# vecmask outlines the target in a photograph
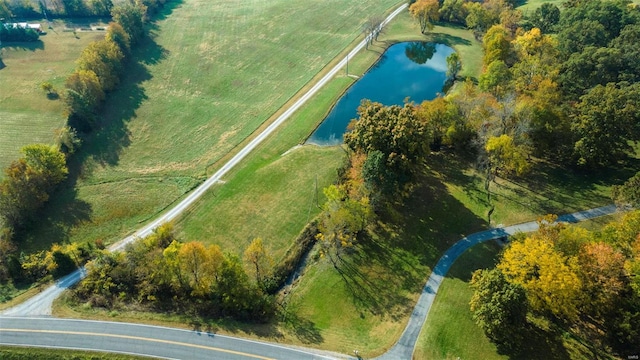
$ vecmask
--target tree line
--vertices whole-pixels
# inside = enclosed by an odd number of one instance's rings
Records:
[[[175,238],[170,223],[157,228],[152,235],[131,244],[122,252],[101,252],[87,264],[87,276],[72,292],[75,301],[109,309],[135,306],[147,309],[210,317],[231,317],[236,319],[257,322],[267,321],[276,313],[276,299],[266,291],[265,285],[273,270],[273,261],[260,238],[254,239],[244,252],[243,261],[238,256],[223,252],[217,244],[207,246],[200,242],[182,242]]]
[[[523,155],[533,155],[587,169],[596,169],[616,165],[635,153],[632,145],[640,140],[640,72],[637,41],[640,36],[640,10],[628,0],[596,1],[568,1],[562,14],[554,4],[544,4],[526,19],[509,2],[502,0],[489,0],[478,2],[459,0],[432,1],[420,0],[411,5],[411,11],[424,27],[423,21],[434,23],[438,19],[450,22],[463,22],[468,27],[476,30],[481,37],[484,50],[482,75],[478,78],[475,93],[465,93],[463,112],[469,123],[476,121],[490,122],[485,128],[491,134],[478,134],[478,139],[483,141],[488,165],[503,162],[514,170]],[[426,21],[423,9],[430,6],[429,15]],[[512,147],[514,151],[504,151],[504,146]],[[515,159],[504,158],[515,153]],[[477,25],[476,19],[482,19],[481,25]]]
[[[10,19],[15,17],[20,18],[27,18],[38,19],[46,15],[46,17],[90,17],[94,16],[105,17],[111,16],[114,5],[113,0],[54,0],[40,1],[22,0],[18,1],[6,0],[0,0],[0,18]],[[125,0],[142,9],[147,17],[154,15],[166,2],[166,0]],[[116,1],[116,7],[121,5],[122,1]]]
[[[27,28],[8,26],[4,21],[0,21],[0,40],[7,42],[31,42],[36,41],[40,38],[38,32],[33,29]]]
[[[611,223],[599,231],[591,232],[575,225],[555,224],[556,217],[550,216],[539,220],[540,230],[530,235],[517,235],[503,251],[496,268],[488,270],[479,270],[473,274],[471,285],[474,291],[470,304],[475,321],[501,350],[516,350],[520,348],[534,318],[544,318],[568,332],[589,340],[595,359],[599,353],[631,354],[640,347],[640,211],[634,211]]]
[[[0,243],[4,250],[0,264],[0,284],[10,284],[14,282],[36,281],[51,274],[57,276],[63,274],[63,268],[68,270],[74,266],[57,268],[56,260],[69,264],[68,258],[50,256],[54,261],[52,265],[33,270],[26,264],[53,254],[67,253],[53,248],[48,252],[26,255],[18,252],[18,247],[13,244],[15,233],[23,230],[33,221],[42,207],[55,192],[57,186],[65,180],[68,173],[67,161],[81,145],[82,134],[100,130],[98,119],[102,105],[108,93],[116,89],[125,66],[131,55],[131,47],[141,41],[145,34],[145,22],[149,13],[157,11],[164,1],[127,1],[110,8],[113,21],[109,25],[105,38],[91,43],[82,52],[77,62],[77,68],[66,80],[63,96],[68,124],[56,132],[56,144],[52,146],[41,144],[28,145],[22,149],[23,157],[13,162],[4,170],[5,176],[0,183]],[[155,6],[152,10],[146,4]],[[73,260],[79,265],[77,260],[85,256]],[[92,249],[85,249],[87,254]]]

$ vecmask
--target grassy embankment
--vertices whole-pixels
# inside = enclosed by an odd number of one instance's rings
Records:
[[[174,203],[216,169],[230,152],[234,151],[301,89],[358,35],[367,14],[382,14],[398,0],[350,2],[335,0],[310,3],[302,0],[249,3],[242,1],[213,2],[212,1],[169,1],[159,19],[152,27],[152,36],[135,49],[134,56],[141,61],[129,64],[120,88],[112,94],[106,104],[102,131],[89,137],[72,170],[72,179],[45,211],[42,220],[22,242],[26,251],[47,248],[52,242],[102,240],[108,244],[123,237]],[[223,246],[232,249],[236,241],[231,237]],[[212,242],[208,234],[200,234],[199,241]]]
[[[75,61],[86,46],[91,42],[104,37],[104,31],[90,31],[64,32],[65,27],[81,26],[78,24],[54,20],[51,30],[46,28],[46,22],[40,22],[48,34],[40,36],[40,41],[29,43],[3,43],[0,50],[5,68],[0,68],[0,82],[2,86],[0,93],[0,170],[5,168],[20,155],[19,151],[22,146],[38,142],[45,143],[54,143],[54,131],[64,125],[63,106],[62,100],[54,97],[48,98],[46,94],[39,86],[44,82],[50,82],[61,95],[65,80],[75,67]],[[0,179],[5,175],[0,172]],[[98,22],[92,25],[103,25]]]

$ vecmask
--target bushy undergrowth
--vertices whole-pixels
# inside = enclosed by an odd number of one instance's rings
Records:
[[[245,321],[261,322],[269,320],[275,313],[275,299],[263,291],[259,278],[252,282],[244,268],[242,261],[235,255],[222,253],[219,247],[214,245],[207,247],[198,242],[181,243],[174,237],[171,225],[163,225],[148,237],[128,245],[125,252],[103,253],[87,264],[87,277],[72,291],[75,299],[90,306],[116,310],[125,307],[185,314],[195,314],[205,317],[228,317]]]

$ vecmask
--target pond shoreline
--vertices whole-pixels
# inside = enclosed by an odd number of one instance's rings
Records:
[[[349,123],[357,117],[357,108],[363,99],[368,99],[388,105],[402,105],[407,98],[421,102],[432,99],[441,94],[447,82],[446,69],[446,57],[455,51],[449,46],[441,43],[420,41],[402,42],[385,43],[385,49],[363,74],[361,77],[346,87],[325,114],[323,119],[304,140],[302,144],[310,144],[320,146],[333,146],[343,144],[342,137]]]

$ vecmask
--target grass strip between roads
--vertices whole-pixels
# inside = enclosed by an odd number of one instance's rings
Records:
[[[86,351],[67,349],[58,349],[30,347],[0,346],[0,357],[4,360],[22,360],[26,359],[33,360],[148,360],[150,357],[124,354],[105,353],[99,352]]]

